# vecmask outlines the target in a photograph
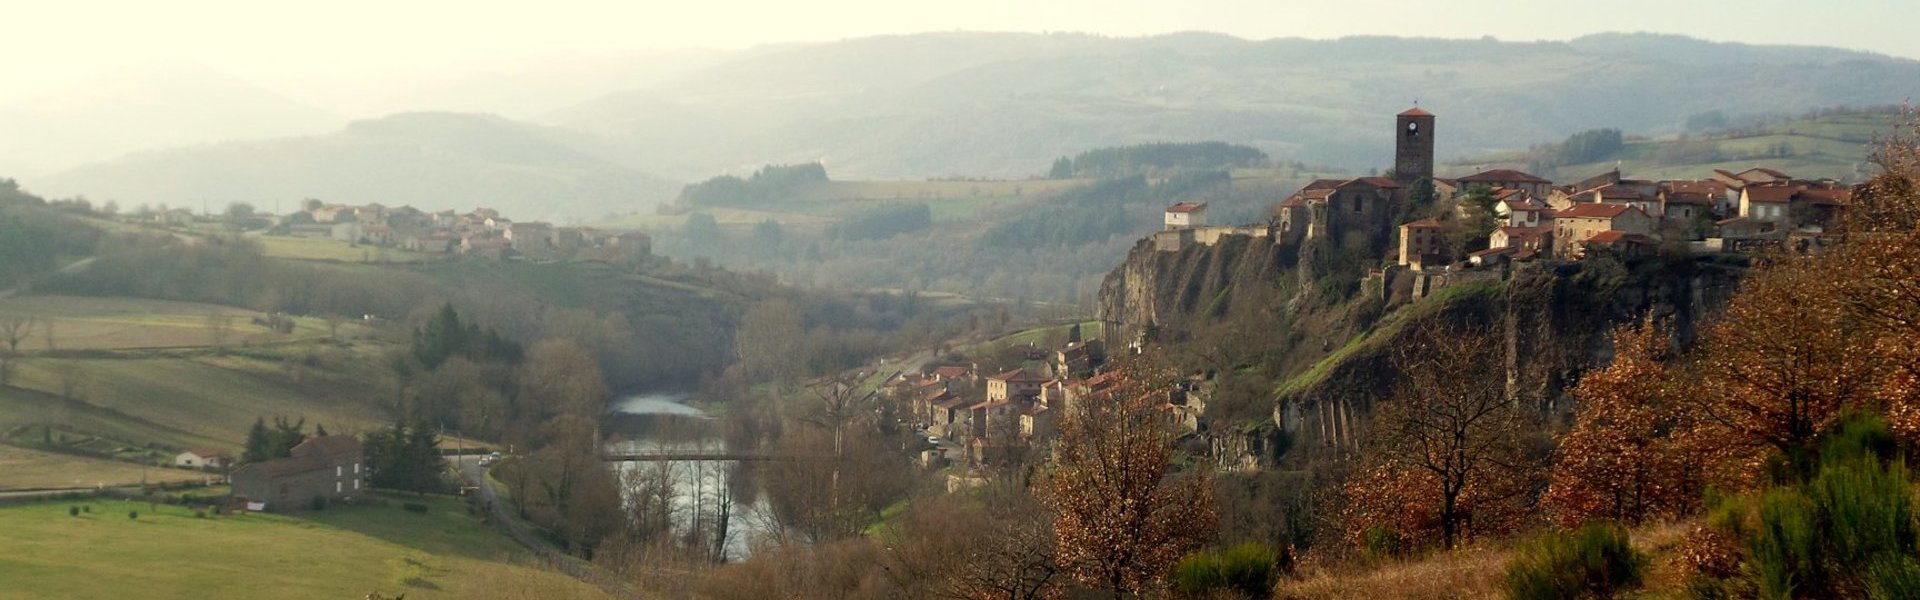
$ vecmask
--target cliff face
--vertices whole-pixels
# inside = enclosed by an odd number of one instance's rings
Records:
[[[1737,287],[1743,269],[1693,262],[1640,265],[1631,273],[1615,263],[1523,265],[1502,282],[1434,295],[1390,316],[1366,339],[1356,341],[1351,352],[1337,353],[1279,390],[1274,418],[1291,437],[1297,449],[1356,449],[1374,402],[1386,398],[1398,375],[1386,352],[1424,320],[1490,328],[1494,338],[1486,341],[1504,347],[1504,362],[1488,370],[1503,383],[1509,398],[1549,416],[1566,416],[1573,409],[1565,392],[1586,370],[1606,365],[1613,354],[1607,334],[1612,327],[1650,315],[1673,329],[1676,343],[1689,344],[1701,324],[1719,310]]]
[[[1214,244],[1190,244],[1174,251],[1160,251],[1150,238],[1138,242],[1121,265],[1105,276],[1097,300],[1097,317],[1106,323],[1107,343],[1123,345],[1139,341],[1151,331],[1177,341],[1203,321],[1227,314],[1237,306],[1273,301],[1275,286],[1298,259],[1295,245],[1276,243],[1269,238],[1234,235],[1222,237]]]
[[[1612,326],[1650,314],[1675,329],[1676,343],[1690,343],[1701,322],[1718,311],[1736,287],[1743,268],[1706,261],[1648,261],[1629,266],[1606,260],[1567,264],[1524,263],[1502,277],[1468,278],[1409,303],[1394,283],[1411,277],[1404,272],[1345,286],[1364,262],[1341,256],[1332,247],[1276,243],[1263,237],[1229,236],[1212,245],[1192,244],[1169,251],[1143,240],[1103,282],[1097,304],[1110,344],[1130,344],[1152,335],[1171,348],[1191,343],[1258,346],[1242,353],[1236,367],[1254,367],[1275,382],[1271,410],[1290,457],[1356,449],[1375,402],[1387,397],[1397,376],[1386,352],[1427,321],[1486,328],[1505,351],[1503,362],[1488,369],[1512,399],[1552,416],[1570,412],[1565,391],[1583,372],[1612,360],[1607,333]],[[1212,433],[1217,442],[1252,432],[1247,424],[1220,423]]]

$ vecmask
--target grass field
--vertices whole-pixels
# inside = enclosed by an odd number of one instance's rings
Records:
[[[403,511],[396,500],[391,506],[337,507],[297,517],[261,514],[196,518],[184,507],[118,501],[48,502],[0,506],[0,583],[0,595],[10,599],[95,598],[134,598],[211,600],[268,598],[332,600],[364,597],[368,592],[405,593],[407,598],[605,598],[603,593],[563,575],[527,566],[528,556],[505,537],[468,517],[456,499],[408,499],[431,507],[426,515]],[[71,518],[68,506],[88,504],[93,511]],[[140,511],[138,519],[127,519],[128,511]]]
[[[1627,177],[1647,179],[1693,179],[1711,177],[1713,168],[1736,172],[1755,167],[1773,168],[1801,178],[1844,178],[1855,173],[1866,161],[1873,139],[1891,132],[1899,116],[1891,114],[1873,115],[1834,115],[1783,121],[1745,132],[1694,135],[1682,140],[1677,134],[1629,142],[1617,156],[1591,163],[1559,166],[1551,175],[1557,181],[1568,182],[1610,170],[1618,166]],[[1441,170],[1460,176],[1485,168],[1523,166],[1525,159],[1516,153],[1455,162]],[[1791,148],[1791,156],[1769,156],[1768,151],[1780,147]]]
[[[329,373],[307,370],[293,370],[285,364],[253,358],[204,356],[196,357],[45,359],[27,360],[16,375],[15,386],[60,397],[71,395],[87,405],[112,410],[138,422],[237,447],[256,417],[306,418],[307,425],[324,424],[335,434],[362,431],[384,424],[378,411],[359,402],[380,379],[364,379],[349,373]]]
[[[279,333],[252,322],[254,318],[266,316],[256,311],[217,305],[132,298],[56,296],[23,296],[0,299],[0,318],[23,317],[35,320],[33,331],[21,344],[21,352],[47,351],[46,325],[53,325],[53,347],[62,350],[108,350],[205,347],[219,343],[232,346],[270,344],[320,339],[330,335],[321,318],[293,317],[295,328],[289,333]],[[350,336],[365,332],[358,323],[342,324],[341,335]]]
[[[408,263],[444,260],[446,255],[406,251],[395,248],[363,245],[356,246],[343,241],[322,238],[258,235],[247,238],[261,244],[264,256],[289,259],[354,262],[389,263]]]
[[[125,462],[46,452],[0,444],[0,491],[31,489],[107,486],[137,484],[143,481],[143,469],[138,465]],[[144,469],[145,481],[153,483],[202,480],[207,476],[200,472],[178,469],[154,467]]]

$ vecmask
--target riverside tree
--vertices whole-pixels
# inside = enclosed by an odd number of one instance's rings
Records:
[[[1136,364],[1119,372],[1115,386],[1068,407],[1060,421],[1055,445],[1055,466],[1043,485],[1042,500],[1055,512],[1056,556],[1061,566],[1079,583],[1110,591],[1115,599],[1157,590],[1169,570],[1182,555],[1208,541],[1217,527],[1210,480],[1206,472],[1176,472],[1175,432],[1157,408],[1173,388],[1171,378],[1154,375]]]

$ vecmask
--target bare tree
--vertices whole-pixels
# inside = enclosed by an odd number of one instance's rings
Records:
[[[206,316],[206,322],[213,347],[224,348],[233,330],[234,316],[219,309],[211,309]]]
[[[9,352],[13,354],[18,354],[20,343],[26,339],[31,333],[36,320],[28,317],[13,316],[0,319],[0,340],[7,344]]]
[[[1520,437],[1531,416],[1505,397],[1502,382],[1485,374],[1498,365],[1499,345],[1485,342],[1492,334],[1484,329],[1462,329],[1430,324],[1413,332],[1391,357],[1398,378],[1391,399],[1379,406],[1372,429],[1372,446],[1362,468],[1347,485],[1349,503],[1346,508],[1351,536],[1380,526],[1409,537],[1436,532],[1443,547],[1452,550],[1470,523],[1476,532],[1496,531],[1513,523],[1522,511],[1514,500],[1532,489],[1529,484],[1542,474],[1540,465],[1525,454]],[[1425,515],[1417,525],[1404,522],[1415,512]],[[1422,530],[1437,523],[1439,532]],[[1408,511],[1409,506],[1423,506],[1423,511]]]
[[[339,330],[347,318],[342,315],[334,313],[327,313],[322,317],[329,334],[330,339],[339,340]]]

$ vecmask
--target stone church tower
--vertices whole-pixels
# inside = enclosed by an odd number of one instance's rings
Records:
[[[1394,179],[1403,186],[1423,178],[1432,178],[1434,170],[1434,115],[1416,106],[1397,115],[1395,136],[1396,142]]]

